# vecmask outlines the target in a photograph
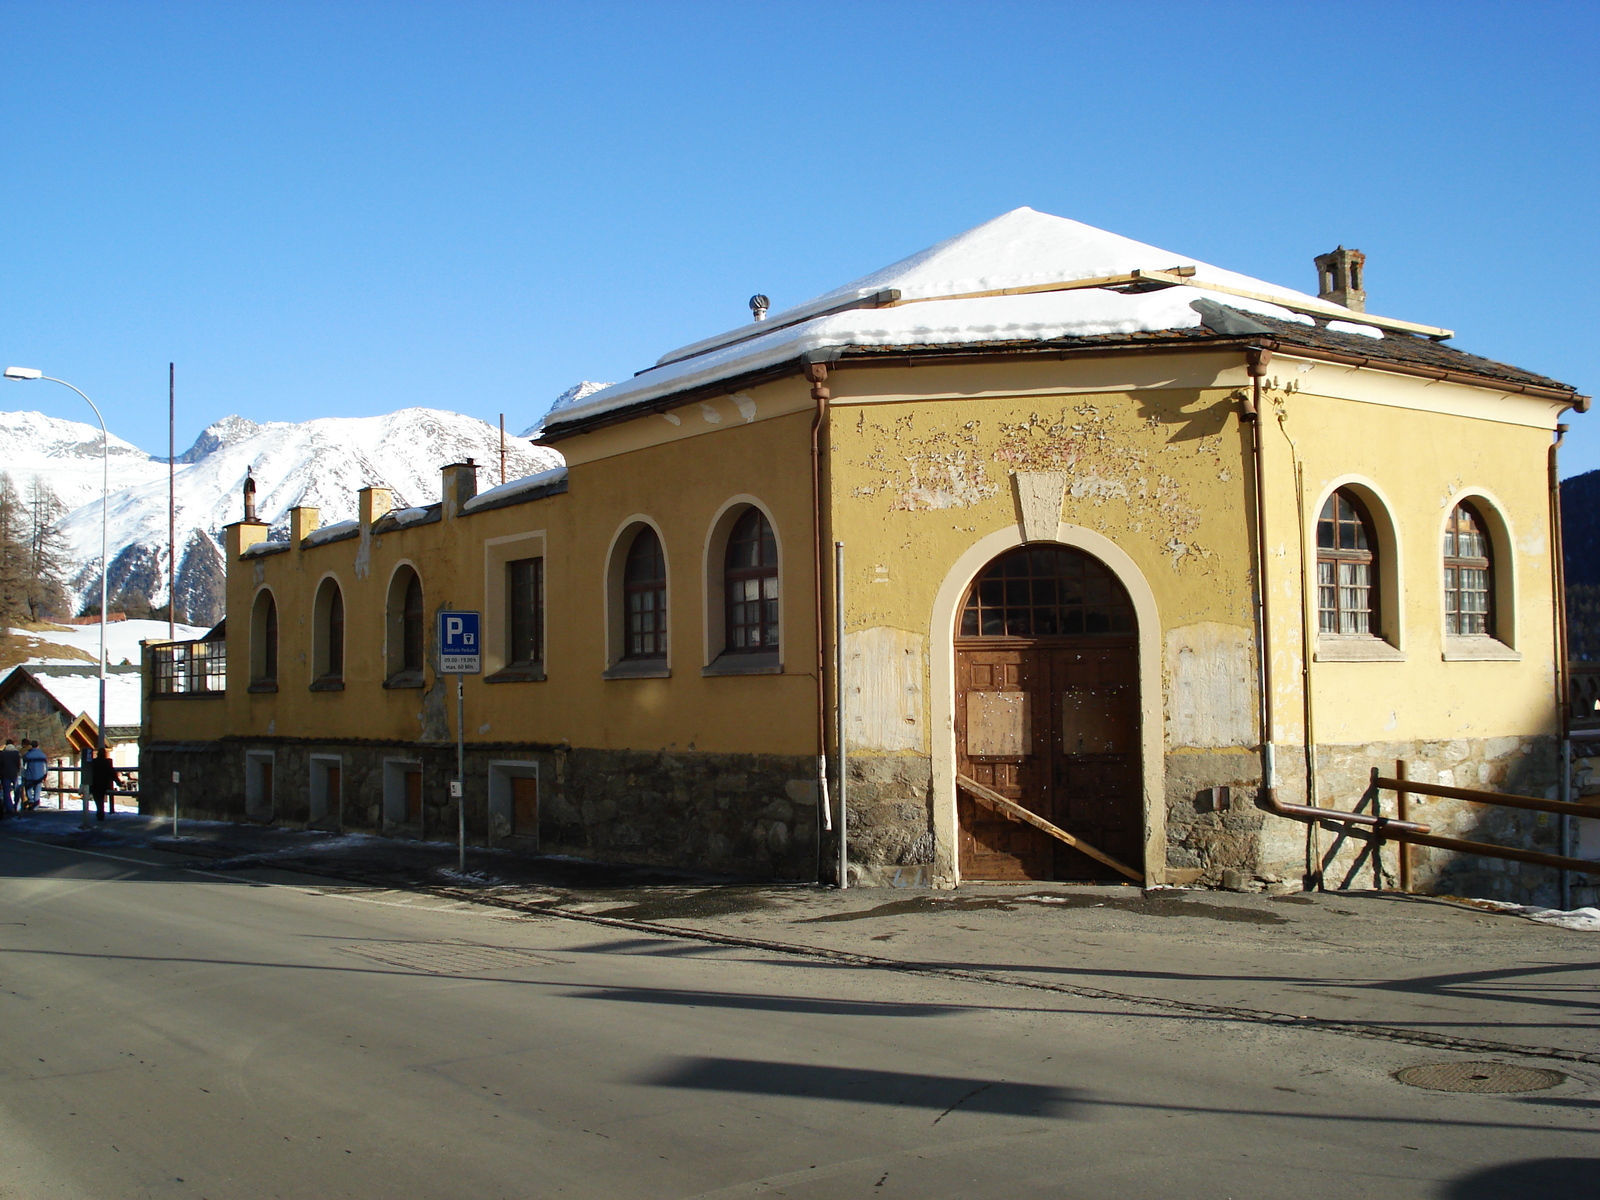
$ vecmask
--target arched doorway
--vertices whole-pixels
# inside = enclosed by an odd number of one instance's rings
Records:
[[[1121,862],[1140,865],[1144,854],[1137,621],[1129,594],[1113,573],[1095,557],[1070,546],[1033,543],[1010,551],[989,562],[970,586],[956,623],[954,710],[957,772],[1021,805]],[[974,880],[1090,879],[1118,877],[1097,861],[1027,824],[1010,819],[958,789],[960,876]]]

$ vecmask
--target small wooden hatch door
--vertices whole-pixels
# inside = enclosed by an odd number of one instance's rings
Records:
[[[538,781],[535,776],[518,776],[510,777],[512,808],[512,835],[524,837],[536,837],[538,833]]]
[[[422,785],[423,777],[420,767],[408,767],[404,772],[405,794],[405,819],[408,824],[420,825],[423,817],[423,796]]]

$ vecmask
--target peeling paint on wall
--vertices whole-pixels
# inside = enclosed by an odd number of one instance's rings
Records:
[[[1166,635],[1166,658],[1170,684],[1167,712],[1168,748],[1218,748],[1254,745],[1255,739],[1255,690],[1253,681],[1251,632],[1248,628],[1215,622],[1203,622],[1173,629]]]
[[[891,427],[874,426],[878,436],[865,467],[877,477],[871,483],[857,486],[852,493],[859,497],[885,493],[891,494],[890,511],[925,511],[971,507],[998,493],[1000,487],[989,479],[976,433],[977,421],[956,429],[937,429],[922,437],[913,434],[913,419],[909,414],[894,421]]]
[[[896,752],[913,752],[923,750],[923,717],[924,637],[896,628],[876,627],[845,634],[845,700],[850,749]]]

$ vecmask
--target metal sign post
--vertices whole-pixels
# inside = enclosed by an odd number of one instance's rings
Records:
[[[466,870],[466,832],[464,786],[465,781],[464,758],[464,675],[481,673],[480,613],[473,611],[439,611],[438,616],[438,640],[441,674],[454,674],[457,678],[457,776],[450,788],[451,797],[455,799],[458,812],[458,871],[464,875]]]

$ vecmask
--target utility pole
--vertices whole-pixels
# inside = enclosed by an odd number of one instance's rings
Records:
[[[499,427],[500,447],[499,451],[500,463],[500,482],[503,486],[506,481],[506,448],[505,425],[505,416],[502,412],[499,416]]]
[[[175,640],[175,605],[176,601],[175,586],[175,364],[169,362],[169,599],[169,640]]]

